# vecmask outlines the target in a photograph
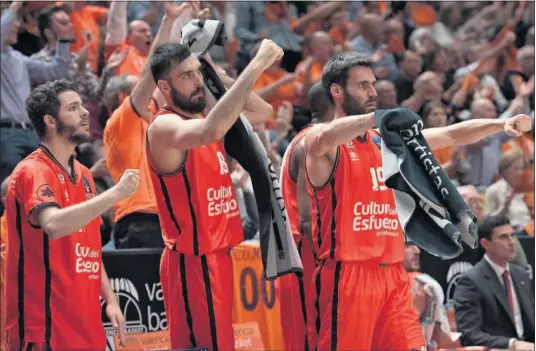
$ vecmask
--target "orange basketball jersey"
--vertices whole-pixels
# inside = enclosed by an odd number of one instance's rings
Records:
[[[362,261],[378,263],[391,263],[402,262],[404,257],[404,237],[402,227],[398,219],[392,191],[385,186],[383,179],[382,159],[380,149],[372,139],[378,135],[368,130],[363,138],[359,137],[338,147],[333,174],[323,187],[317,188],[313,187],[309,180],[307,185],[312,205],[312,219],[313,235],[319,259],[331,258],[340,261]]]
[[[147,157],[149,162],[151,178],[154,186],[163,238],[167,247],[184,254],[203,255],[221,249],[233,247],[239,244],[244,238],[240,214],[223,147],[219,140],[211,144],[187,150],[187,155],[184,165],[176,172],[172,174],[162,174],[156,171],[151,159],[149,144],[147,142]],[[155,115],[155,119],[164,114],[176,114],[172,111],[164,108]],[[178,115],[177,118],[186,118]]]
[[[292,151],[298,142],[304,138],[305,132],[311,127],[306,127],[296,135],[288,147],[283,157],[281,169],[281,189],[284,202],[286,207],[291,231],[295,242],[298,246],[301,240],[301,235],[299,215],[298,209],[297,180],[292,179],[290,172],[290,164]]]

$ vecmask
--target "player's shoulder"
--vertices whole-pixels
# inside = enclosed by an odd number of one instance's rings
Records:
[[[39,173],[50,172],[54,170],[54,165],[49,155],[42,149],[38,148],[33,152],[17,164],[17,165],[11,175],[19,174],[32,173]]]

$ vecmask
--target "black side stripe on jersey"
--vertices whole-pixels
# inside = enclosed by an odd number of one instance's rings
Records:
[[[51,314],[51,277],[50,260],[49,237],[47,233],[43,232],[43,252],[45,272],[45,336],[45,345],[47,351],[52,351],[51,344],[51,323],[52,319]]]
[[[197,256],[199,255],[199,241],[198,234],[197,221],[196,216],[191,197],[191,188],[189,180],[187,175],[186,168],[182,173],[184,181],[188,199],[189,208],[191,216],[193,231],[193,254]]]
[[[321,274],[325,260],[323,260],[320,264],[320,266],[315,280],[316,296],[315,304],[316,316],[315,327],[316,325],[316,334],[318,337],[320,330],[321,324],[320,307],[321,285]],[[317,344],[314,350],[318,350],[318,342]]]
[[[158,177],[166,205],[166,208],[170,216],[170,217],[174,224],[179,235],[181,234],[181,230],[178,222],[175,216],[173,208],[171,202],[169,193],[167,187],[163,178],[160,174]]]
[[[219,351],[217,340],[217,336],[214,306],[209,271],[206,255],[202,255],[201,258],[201,262],[203,278],[204,281],[206,298],[207,302],[210,330],[212,342],[212,351]]]
[[[330,351],[337,351],[338,329],[338,307],[339,287],[340,275],[342,264],[339,260],[336,264],[334,275],[334,285],[332,305],[331,328],[331,342]]]
[[[16,212],[16,226],[19,238],[19,254],[17,271],[18,299],[18,310],[19,318],[18,322],[19,332],[19,339],[20,345],[23,345],[25,334],[24,324],[25,324],[24,318],[25,314],[24,307],[24,245],[22,231],[22,223],[21,208],[19,202],[15,200]]]
[[[331,181],[330,181],[332,206],[331,223],[331,233],[330,254],[330,258],[333,259],[335,258],[336,242],[336,232],[337,226],[335,214],[336,209],[337,205],[337,196],[335,190],[335,177],[332,177]]]
[[[186,278],[185,255],[181,253],[179,255],[180,272],[182,295],[185,308],[186,320],[189,330],[189,335],[191,346],[195,348],[197,345],[193,329],[193,325],[192,314],[190,308],[188,297],[187,282]]]
[[[313,189],[313,192],[315,201],[316,211],[317,231],[317,244],[319,248],[322,246],[322,234],[321,225],[322,225],[320,208],[319,203],[319,202],[316,190]]]
[[[300,298],[300,302],[304,321],[305,330],[307,330],[307,317],[306,302],[305,289],[303,280],[303,276],[297,275]],[[308,336],[306,331],[304,341],[304,349],[305,351],[309,351]],[[302,241],[300,241],[297,246],[297,249],[300,257],[302,260]]]

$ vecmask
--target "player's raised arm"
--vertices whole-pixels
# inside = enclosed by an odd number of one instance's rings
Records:
[[[235,122],[242,111],[257,79],[264,70],[271,66],[274,61],[281,58],[283,54],[283,50],[270,40],[264,40],[256,56],[248,65],[233,85],[215,105],[206,118],[200,119],[195,118],[184,120],[167,116],[163,116],[156,120],[149,130],[151,140],[157,139],[175,149],[185,150],[208,144],[221,139]],[[191,66],[185,59],[180,74],[187,75],[198,75],[198,80],[203,81],[200,71],[200,64],[198,60],[192,61]],[[166,90],[166,82],[157,78],[160,90]]]
[[[320,157],[324,155],[329,151],[334,149],[337,146],[346,143],[360,135],[363,135],[368,129],[372,129],[376,124],[373,112],[362,115],[350,116],[344,118],[340,118],[328,123],[319,124],[314,127],[307,133],[306,140],[306,144],[307,154],[313,157]]]
[[[38,225],[53,239],[58,239],[77,232],[88,224],[117,202],[132,195],[136,192],[140,182],[138,170],[127,170],[116,185],[106,191],[87,201],[63,208],[59,208],[55,206],[49,206],[37,207],[31,213],[32,217],[32,221]]]

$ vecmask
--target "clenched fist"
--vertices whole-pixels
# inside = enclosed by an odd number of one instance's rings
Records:
[[[283,57],[283,50],[276,44],[272,41],[268,39],[264,39],[262,42],[260,47],[256,55],[253,60],[258,63],[259,63],[262,69],[265,70],[271,66],[275,62]]]
[[[117,192],[121,199],[129,197],[136,193],[138,189],[140,181],[140,174],[139,170],[133,169],[127,169],[123,174],[118,182],[115,186]]]
[[[505,119],[504,130],[509,136],[518,137],[531,130],[532,128],[532,122],[530,116],[524,114],[520,114],[506,120]]]

